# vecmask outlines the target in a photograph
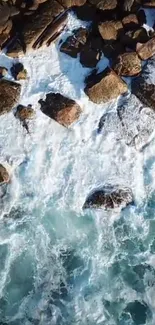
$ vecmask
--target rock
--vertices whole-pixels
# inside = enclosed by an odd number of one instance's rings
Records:
[[[115,72],[119,75],[124,76],[133,76],[139,74],[141,71],[141,61],[136,53],[137,52],[128,52],[123,54],[118,57],[116,62],[115,63],[113,68]]]
[[[5,77],[8,71],[8,69],[4,67],[1,67],[0,65],[0,78],[1,78]]]
[[[96,14],[97,9],[95,7],[88,3],[85,4],[85,5],[73,8],[73,10],[77,16],[78,19],[86,21],[94,21],[96,18],[97,12]]]
[[[89,2],[97,7],[97,9],[104,10],[112,10],[116,8],[117,6],[117,0],[89,0]]]
[[[148,35],[146,30],[142,27],[143,28],[140,28],[136,30],[131,30],[127,32],[123,35],[121,37],[121,43],[125,45],[123,46],[126,46],[135,50],[136,48],[137,43],[139,42],[144,43],[148,41],[149,39],[149,35]]]
[[[35,114],[35,112],[31,105],[26,106],[20,105],[18,105],[16,110],[15,117],[16,117],[21,121],[23,121],[33,119],[33,118]]]
[[[45,101],[41,100],[39,100],[40,105],[41,103],[41,108],[42,112],[60,124],[66,127],[70,126],[70,125],[78,119],[81,113],[81,109],[80,107],[75,101],[68,98],[58,93],[57,94],[53,93],[47,93]]]
[[[113,187],[111,186],[106,186],[101,189],[96,190],[88,196],[83,206],[83,209],[93,208],[94,209],[99,209],[103,208],[108,209],[112,209],[120,207],[120,206],[125,207],[128,205],[133,202],[133,196],[132,191],[128,188],[121,188],[118,186]]]
[[[101,37],[93,36],[88,39],[88,40],[86,44],[82,50],[80,54],[80,63],[84,66],[88,68],[92,68],[96,66],[100,59],[102,55],[103,43],[102,39]]]
[[[139,21],[136,14],[131,14],[127,16],[125,16],[122,21],[122,22],[124,29],[129,30],[139,27]]]
[[[4,4],[0,3],[0,48],[2,48],[4,43],[6,42],[10,35],[10,34],[12,27],[12,22],[11,18],[19,13],[19,11],[16,7],[11,5],[12,4],[8,4],[8,2],[7,2],[2,3]]]
[[[17,63],[13,64],[13,65],[10,70],[11,70],[11,73],[15,80],[27,79],[27,71],[28,70],[24,69],[24,67],[22,63]]]
[[[86,2],[86,0],[59,0],[59,2],[63,7],[68,8],[75,6],[81,6],[85,4]]]
[[[142,6],[148,8],[155,8],[155,0],[142,0]]]
[[[141,325],[146,324],[147,314],[149,310],[149,308],[144,302],[140,302],[136,300],[135,301],[128,304],[125,310],[125,312],[130,313],[131,316],[133,320],[136,325]]]
[[[146,81],[141,77],[139,77],[132,81],[131,86],[132,92],[144,105],[153,109],[154,111],[155,109],[155,86],[154,84],[150,84],[146,83]]]
[[[116,98],[120,95],[124,94],[128,90],[127,85],[114,71],[107,67],[104,71],[94,76],[93,80],[86,85],[85,92],[91,101],[97,104],[104,103]]]
[[[76,58],[78,54],[82,49],[86,43],[88,36],[88,30],[87,30],[84,28],[80,28],[78,29],[73,31],[73,35],[67,38],[65,42],[61,45],[60,50],[62,52],[71,56],[72,57]]]
[[[21,89],[21,85],[17,83],[13,82],[12,82],[8,80],[1,79],[0,82],[0,115],[4,114],[5,113],[10,112],[13,107],[15,106],[18,101],[20,94]]]
[[[148,42],[144,44],[138,43],[136,49],[137,53],[142,60],[146,60],[150,58],[154,55],[155,55],[155,37],[154,37],[148,41]]]
[[[8,183],[10,178],[8,173],[5,167],[1,164],[0,165],[0,184],[7,183]]]
[[[103,52],[106,57],[109,58],[115,59],[117,56],[123,53],[124,53],[125,49],[124,45],[120,42],[118,41],[114,41],[103,45]]]
[[[120,35],[123,30],[123,26],[121,22],[122,21],[106,21],[99,24],[99,31],[102,37],[105,41],[113,40],[117,40],[118,39]]]

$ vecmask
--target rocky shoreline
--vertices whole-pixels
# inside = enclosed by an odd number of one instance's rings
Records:
[[[151,10],[155,10],[155,0],[145,0],[88,0],[39,0],[23,1],[9,0],[0,2],[0,49],[6,53],[10,57],[14,58],[15,62],[11,68],[10,71],[14,81],[7,80],[7,70],[5,66],[0,66],[0,115],[6,114],[13,110],[15,117],[20,121],[22,126],[29,132],[29,120],[34,118],[35,112],[31,104],[25,107],[19,103],[21,90],[20,80],[24,80],[28,78],[27,72],[23,65],[19,62],[21,56],[30,51],[33,51],[44,46],[48,46],[57,39],[66,28],[68,12],[72,9],[79,19],[90,22],[89,27],[76,29],[64,42],[60,42],[59,51],[75,59],[78,57],[82,67],[91,68],[91,74],[86,78],[84,92],[94,104],[103,104],[115,99],[127,93],[129,89],[124,77],[131,77],[131,94],[135,95],[144,107],[155,110],[155,85],[147,82],[143,76],[143,66],[146,61],[155,55],[155,17],[154,20],[154,27],[148,30],[144,27],[147,22],[145,11],[145,7]],[[46,115],[64,127],[69,127],[71,124],[79,119],[83,109],[73,100],[58,93],[51,92],[46,94],[46,98],[39,100],[40,109]],[[106,197],[98,201],[97,206],[101,206],[113,208],[117,205],[124,203],[129,203],[133,200],[126,201],[126,196],[121,195],[123,190],[121,187],[118,191],[111,194],[110,199]],[[0,184],[8,183],[9,179],[9,175],[5,167],[0,164]],[[103,57],[109,58],[109,66],[102,71],[98,73],[97,65]],[[117,115],[121,123],[123,123],[124,115],[119,111]],[[99,125],[100,130],[104,127],[101,121]],[[107,116],[103,122],[106,122]],[[103,205],[103,201],[107,201]]]

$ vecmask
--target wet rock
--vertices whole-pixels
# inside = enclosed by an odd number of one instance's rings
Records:
[[[132,81],[131,86],[132,92],[144,105],[153,109],[154,111],[155,109],[155,85],[153,84],[148,84],[144,79],[140,77],[141,78],[136,78],[136,79]]]
[[[4,67],[1,67],[0,65],[0,78],[1,78],[5,77],[8,71],[8,69]]]
[[[136,14],[131,14],[129,15],[124,17],[122,21],[123,27],[128,30],[133,29],[139,27],[139,22],[138,18]]]
[[[81,6],[85,4],[86,2],[86,0],[59,0],[59,2],[63,7],[68,8],[75,6]]]
[[[144,43],[148,41],[149,39],[149,35],[148,35],[146,30],[142,27],[136,30],[132,30],[128,31],[123,35],[121,35],[121,41],[124,45],[125,46],[129,47],[130,48],[136,49],[136,46],[138,42]]]
[[[135,0],[124,0],[124,2],[123,7],[124,11],[130,12],[131,11]]]
[[[41,108],[42,112],[60,124],[66,127],[70,126],[70,125],[78,119],[81,113],[81,109],[80,107],[75,101],[68,98],[58,93],[57,94],[53,93],[47,93],[45,101],[41,100],[39,100],[40,105],[41,103]]]
[[[89,2],[97,7],[98,9],[103,10],[112,10],[116,8],[117,6],[117,0],[89,0]]]
[[[121,21],[105,21],[107,22],[100,23],[99,26],[99,31],[102,37],[105,41],[113,40],[117,40],[119,38],[120,34],[121,33],[123,29],[123,25],[122,25]]]
[[[149,311],[149,307],[143,302],[142,303],[136,300],[135,301],[128,304],[125,310],[126,312],[130,313],[131,316],[136,325],[142,325],[146,323],[147,315]]]
[[[10,70],[12,75],[15,80],[27,79],[27,71],[28,70],[24,69],[24,67],[22,63],[17,63],[13,64],[13,65]]]
[[[0,115],[4,114],[5,113],[10,112],[13,107],[15,106],[18,101],[20,94],[21,89],[21,85],[17,83],[2,79],[0,81]]]
[[[102,72],[94,76],[93,80],[86,85],[85,92],[91,101],[98,104],[107,102],[118,97],[119,95],[123,94],[128,91],[127,85],[114,71],[109,68],[107,68]]]
[[[59,4],[56,0],[49,0],[45,2],[30,16],[25,17],[21,31],[20,39],[22,44],[23,50],[23,52],[30,49],[38,47],[38,43],[42,45],[43,45],[43,39],[46,38],[46,42],[48,42],[51,37],[53,37],[53,32],[55,35],[55,28],[56,30],[54,19],[63,12],[64,12],[64,7]],[[12,42],[13,50],[9,46],[9,53],[11,56],[13,51],[14,53],[14,47],[18,47],[18,40],[14,41],[16,42]],[[62,16],[60,19],[62,23]],[[48,36],[45,36],[47,32]],[[16,49],[16,54],[18,54],[17,51]],[[58,25],[58,20],[57,23]],[[60,25],[59,28],[60,30]],[[53,30],[54,27],[54,32]]]
[[[35,112],[31,105],[26,106],[20,105],[18,105],[16,110],[15,117],[16,117],[20,120],[23,121],[33,119],[33,118],[35,114]]]
[[[113,186],[109,186],[105,187],[101,188],[103,189],[96,190],[91,194],[89,195],[84,204],[83,209],[91,208],[98,209],[98,208],[113,209],[122,206],[124,207],[133,202],[133,198],[132,191],[128,188],[120,188],[119,186],[111,187]]]
[[[114,59],[119,55],[123,53],[124,53],[125,49],[124,45],[119,41],[114,41],[107,44],[104,44],[103,47],[103,52],[106,57],[112,59]]]
[[[85,5],[77,7],[74,8],[74,11],[77,16],[78,19],[86,21],[92,21],[96,19],[96,13],[97,15],[96,11],[97,11],[95,7],[88,3],[85,4]]]
[[[88,34],[88,30],[87,30],[84,28],[80,28],[78,29],[73,31],[73,36],[68,37],[65,42],[61,45],[60,50],[62,52],[71,56],[72,57],[76,58],[78,54],[82,49],[86,43],[87,42]]]
[[[142,0],[142,6],[149,8],[155,8],[155,0]]]
[[[142,44],[138,43],[136,49],[137,53],[142,60],[146,60],[150,58],[154,55],[155,55],[155,37],[154,37],[147,42],[148,43]]]
[[[101,37],[93,36],[87,42],[85,46],[83,48],[80,54],[80,61],[83,66],[90,68],[94,68],[97,64],[102,56],[103,42]]]
[[[10,178],[9,175],[9,174],[6,169],[1,163],[0,166],[0,184],[7,183],[8,183]]]
[[[128,52],[119,56],[116,61],[113,67],[114,71],[119,75],[126,76],[131,76],[138,75],[141,71],[141,61],[138,56],[136,52]]]

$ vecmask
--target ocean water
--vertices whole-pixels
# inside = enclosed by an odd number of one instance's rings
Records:
[[[28,54],[20,60],[28,72],[29,79],[22,82],[22,92],[19,104],[32,104],[36,112],[36,118],[29,123],[29,135],[12,113],[0,117],[0,160],[10,171],[11,181],[8,186],[1,186],[0,215],[0,325],[145,325],[155,325],[155,319],[155,195],[155,139],[154,134],[155,120],[154,113],[145,107],[139,115],[140,103],[129,91],[126,97],[105,105],[96,105],[90,102],[84,92],[84,79],[90,73],[90,69],[83,68],[77,59],[73,59],[59,52],[59,41],[54,45]],[[120,211],[83,211],[82,207],[86,198],[91,190],[105,184],[128,186],[132,189],[135,204]],[[83,110],[81,118],[68,129],[62,127],[40,112],[38,100],[50,91],[59,92],[76,100]],[[75,28],[87,24],[78,20],[70,13],[67,29],[61,37],[65,38]],[[149,82],[155,82],[155,64],[153,58],[146,65],[143,72]],[[0,63],[10,68],[14,61],[1,53]],[[118,121],[116,111],[124,106],[124,126]],[[109,62],[104,56],[98,66],[100,72]],[[101,117],[105,122],[99,133],[99,124]],[[132,142],[136,135],[136,143]],[[11,79],[10,72],[7,77]]]

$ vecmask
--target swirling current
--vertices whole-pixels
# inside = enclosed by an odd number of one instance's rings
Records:
[[[10,113],[0,117],[0,158],[7,163],[11,176],[11,183],[1,186],[0,217],[0,325],[136,325],[155,325],[155,167],[154,152],[155,144],[154,131],[155,121],[154,112],[145,110],[141,116],[138,115],[140,103],[130,92],[125,98],[106,105],[96,105],[91,103],[83,92],[84,80],[89,70],[81,66],[78,59],[72,59],[58,52],[58,43],[45,49],[25,55],[22,60],[30,78],[22,83],[21,104],[32,104],[36,111],[36,118],[30,122],[30,134],[26,133],[19,121]],[[82,207],[88,194],[94,188],[108,183],[124,185],[132,188],[135,204],[120,211],[83,211]],[[58,91],[76,100],[83,109],[82,118],[69,129],[65,129],[44,115],[39,109],[38,102],[49,90]],[[146,78],[154,82],[155,61],[152,59],[146,63],[144,71]],[[126,128],[122,127],[115,114],[116,108],[123,105],[127,111],[125,116]],[[82,23],[70,14],[68,25],[68,33]],[[102,130],[98,132],[99,120],[105,114],[109,117]],[[1,53],[0,63],[5,62],[9,69],[13,61]],[[136,146],[129,145],[137,131],[139,131]],[[108,64],[108,60],[102,59],[98,67],[99,69]]]

